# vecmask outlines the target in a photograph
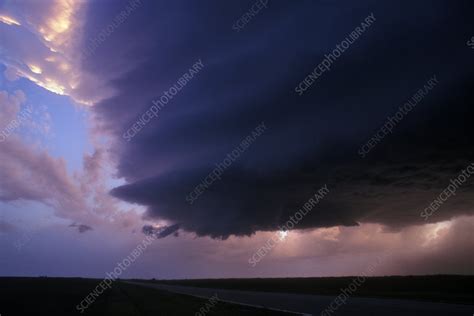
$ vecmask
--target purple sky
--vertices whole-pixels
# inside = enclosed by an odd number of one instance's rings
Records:
[[[412,3],[365,1],[198,1],[104,0],[92,1],[60,0],[0,1],[0,246],[0,275],[102,277],[149,235],[158,237],[124,273],[124,277],[171,278],[313,276],[353,275],[362,273],[382,255],[389,255],[375,270],[374,275],[451,273],[471,275],[474,271],[474,198],[473,103],[474,52],[472,3],[425,0]]]

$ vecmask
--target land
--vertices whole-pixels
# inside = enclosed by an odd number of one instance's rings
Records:
[[[373,316],[377,315],[392,316],[444,316],[448,315],[453,316],[459,316],[470,315],[473,309],[473,305],[451,304],[430,302],[404,299],[370,298],[353,297],[349,294],[345,296],[339,295],[316,295],[275,292],[254,291],[244,290],[246,291],[224,289],[171,285],[159,283],[149,283],[135,282],[134,284],[157,289],[170,291],[174,293],[191,295],[208,298],[217,293],[220,299],[231,302],[238,302],[242,304],[250,304],[254,306],[263,306],[274,309],[288,311],[302,315],[339,316]]]
[[[361,286],[350,296],[361,297],[408,299],[412,300],[463,304],[474,304],[474,276],[456,275],[429,275],[427,276],[398,276],[376,277],[367,277]],[[251,291],[328,295],[332,296],[339,295],[342,289],[347,287],[355,277],[317,277],[315,278],[264,278],[242,279],[200,279],[178,280],[148,280],[147,282],[173,285]]]
[[[277,310],[290,311],[308,315],[319,315],[331,305],[341,293],[352,281],[354,277],[308,278],[232,279],[168,280],[118,280],[113,283],[112,288],[106,290],[82,313],[75,307],[103,280],[99,279],[71,278],[52,278],[48,277],[32,278],[5,277],[0,279],[0,315],[91,315],[198,315],[296,315]],[[365,278],[363,282],[332,315],[418,315],[471,315],[474,307],[474,276],[436,275],[432,276],[411,276],[375,277]],[[210,298],[217,294],[219,301],[212,304]],[[206,313],[200,313],[200,309],[207,306]]]
[[[45,315],[52,316],[79,315],[94,316],[115,315],[113,316],[130,315],[199,315],[199,310],[209,304],[209,300],[129,284],[119,281],[114,282],[112,288],[103,292],[92,305],[82,313],[75,307],[103,280],[95,279],[71,278],[18,278],[0,278],[0,312],[1,316],[30,315]],[[245,306],[225,303],[226,302],[217,302],[211,306],[205,314],[210,316],[225,315],[268,315],[283,316],[288,314]]]

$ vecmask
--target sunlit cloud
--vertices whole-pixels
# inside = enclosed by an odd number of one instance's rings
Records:
[[[42,69],[39,67],[35,65],[28,65],[28,66],[32,72],[36,74],[40,74],[42,73]]]
[[[49,91],[60,95],[64,95],[65,93],[65,87],[56,81],[52,79],[47,77],[45,78],[38,79],[34,77],[24,73],[20,71],[20,74],[24,77],[30,80],[35,83],[39,86]]]
[[[36,29],[52,52],[65,51],[71,43],[70,39],[72,38],[78,26],[77,17],[81,7],[84,3],[83,1],[69,0],[57,0],[52,3],[48,14],[38,21],[31,20],[29,21]]]
[[[57,58],[54,56],[48,56],[50,57],[46,57],[45,60],[46,61],[53,63],[57,61]]]
[[[0,15],[0,22],[2,22],[8,25],[14,25],[19,26],[22,24],[15,19],[11,17],[4,15]]]
[[[59,64],[59,69],[65,72],[70,70],[71,68],[69,64],[64,62],[63,62]]]
[[[90,106],[95,104],[104,98],[113,95],[113,90],[104,86],[104,81],[90,74],[81,67],[81,52],[80,48],[84,22],[84,16],[87,3],[83,1],[71,0],[46,0],[39,2],[34,1],[16,2],[9,4],[8,11],[4,11],[0,17],[1,22],[11,25],[18,25],[19,29],[4,28],[0,30],[2,41],[2,50],[0,54],[0,62],[6,65],[8,70],[7,79],[12,81],[19,77],[24,77],[50,92],[71,97],[77,104]]]

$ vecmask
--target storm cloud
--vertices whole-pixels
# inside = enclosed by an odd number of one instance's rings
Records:
[[[146,218],[166,220],[184,230],[217,238],[275,230],[300,208],[323,184],[331,188],[330,194],[298,224],[299,229],[379,223],[394,229],[424,223],[419,214],[461,171],[474,161],[472,115],[473,92],[468,83],[474,80],[472,51],[465,45],[472,29],[472,5],[468,2],[423,1],[406,3],[304,1],[298,2],[274,1],[241,32],[234,32],[231,25],[252,5],[252,1],[240,1],[232,4],[215,1],[185,2],[143,1],[142,5],[83,64],[84,70],[103,80],[117,93],[92,108],[101,130],[116,136],[112,154],[118,163],[118,173],[127,183],[114,189],[111,195],[148,207]],[[265,133],[227,169],[220,180],[191,206],[184,198],[263,120],[267,126]],[[175,96],[160,113],[159,117],[149,122],[129,143],[121,137],[139,117],[199,59],[207,66]],[[320,78],[300,97],[294,89],[334,48],[372,12],[377,21],[335,61],[330,71]],[[439,82],[363,159],[357,152],[381,127],[403,105],[435,75]],[[473,182],[470,178],[428,221],[435,222],[473,213]],[[90,13],[85,38],[90,38],[125,5],[124,1],[100,1],[89,6]]]

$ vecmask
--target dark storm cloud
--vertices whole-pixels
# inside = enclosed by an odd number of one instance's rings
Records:
[[[150,225],[146,225],[142,227],[142,232],[146,235],[152,235],[156,238],[158,239],[167,237],[167,236],[177,232],[180,227],[179,223],[174,225],[169,226],[155,227]]]
[[[77,229],[79,233],[83,233],[93,229],[93,228],[87,225],[83,224],[81,224],[74,223],[69,225],[69,227],[72,227],[77,228]]]
[[[116,96],[100,103],[94,109],[102,127],[117,136],[114,152],[118,160],[119,172],[129,183],[113,190],[114,196],[149,207],[147,216],[172,221],[182,229],[214,237],[249,234],[259,230],[273,230],[286,221],[325,183],[332,192],[300,222],[299,228],[323,227],[337,225],[356,225],[361,222],[377,222],[396,228],[423,222],[419,214],[474,157],[472,146],[472,95],[468,84],[473,78],[473,54],[465,43],[472,30],[472,6],[469,2],[421,1],[414,3],[381,3],[377,1],[303,1],[299,2],[273,1],[240,32],[233,32],[231,24],[252,6],[253,1],[239,1],[232,4],[216,1],[202,1],[198,3],[149,1],[144,3],[85,63],[84,67],[103,77],[117,92]],[[252,147],[240,156],[217,182],[193,206],[185,202],[186,195],[262,121],[266,122],[267,130]],[[155,100],[171,87],[199,58],[206,67],[176,95],[163,110],[128,143],[120,137]],[[333,49],[372,12],[377,20],[301,97],[293,90]],[[434,74],[440,83],[363,159],[356,153],[398,108],[413,96]],[[438,221],[473,212],[472,179],[429,220]],[[89,7],[88,32],[91,37],[124,3],[99,1]]]

